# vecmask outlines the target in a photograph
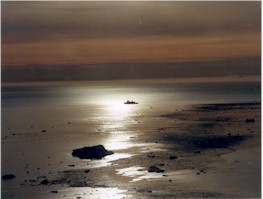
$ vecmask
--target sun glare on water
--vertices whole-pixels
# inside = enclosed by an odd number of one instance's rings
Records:
[[[124,117],[129,116],[130,113],[132,113],[133,107],[130,107],[133,105],[127,105],[123,103],[125,102],[121,101],[113,101],[115,100],[111,101],[105,102],[106,108],[107,111],[112,115],[120,117]]]

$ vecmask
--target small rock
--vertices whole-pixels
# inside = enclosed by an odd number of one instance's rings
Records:
[[[15,178],[15,175],[11,174],[5,174],[7,175],[3,175],[2,178],[4,180],[10,180]]]
[[[87,173],[91,171],[90,170],[88,169],[83,172]]]
[[[42,130],[42,132],[46,132],[48,130]]]
[[[179,158],[176,156],[170,156],[169,159],[172,160]]]
[[[147,156],[150,158],[154,158],[157,157],[153,154],[148,154]]]
[[[164,170],[157,168],[159,167],[154,166],[150,166],[148,170],[148,172],[150,172],[163,173],[164,171]]]
[[[58,193],[58,191],[54,190],[56,191],[49,191],[52,193]]]
[[[200,150],[196,150],[193,152],[199,154],[201,151]]]
[[[48,185],[49,183],[50,182],[46,179],[42,181],[39,183],[42,185]]]
[[[255,119],[246,119],[246,123],[256,122],[255,121]]]

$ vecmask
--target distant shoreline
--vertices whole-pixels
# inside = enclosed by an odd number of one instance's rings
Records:
[[[261,61],[260,57],[252,57],[250,58],[239,58],[227,60],[190,61],[186,62],[168,62],[160,63],[156,62],[150,63],[127,63],[83,64],[69,65],[65,64],[63,65],[51,64],[16,66],[2,66],[1,71],[2,76],[1,82],[30,82],[53,81],[80,81],[93,80],[91,81],[100,80],[122,80],[147,79],[194,78],[211,77],[209,78],[228,76],[240,76],[240,77],[249,75],[256,76],[261,76]]]
[[[258,75],[238,76],[230,75],[232,76],[210,77],[196,77],[174,78],[169,78],[163,79],[165,78],[147,79],[136,79],[114,80],[92,80],[70,81],[44,81],[16,82],[2,82],[1,85],[2,87],[9,86],[82,86],[95,84],[104,85],[112,84],[115,85],[121,84],[132,85],[144,84],[159,83],[211,83],[238,82],[244,83],[247,82],[261,82],[261,77],[262,76]]]

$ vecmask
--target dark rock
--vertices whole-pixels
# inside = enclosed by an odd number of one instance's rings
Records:
[[[164,170],[157,168],[159,167],[154,166],[150,166],[148,170],[148,172],[150,172],[163,173],[164,171]]]
[[[10,174],[5,174],[7,175],[3,175],[2,178],[4,180],[10,180],[16,177],[14,176],[16,175]]]
[[[194,153],[198,153],[199,155],[200,151],[201,150],[195,150]]]
[[[170,156],[169,159],[172,160],[179,158],[176,156]]]
[[[49,183],[50,182],[46,179],[42,181],[39,183],[42,185],[48,185]]]
[[[52,193],[58,193],[58,191],[54,190],[56,191],[49,191]]]
[[[255,119],[246,119],[246,123],[256,122],[255,121]]]
[[[88,169],[83,172],[88,173],[91,171]]]
[[[42,130],[42,132],[46,132],[46,130]]]
[[[154,158],[157,157],[153,154],[148,154],[147,156],[150,158]]]
[[[78,149],[74,149],[72,153],[72,155],[81,159],[101,159],[105,156],[114,154],[114,152],[106,150],[103,145],[98,145],[96,146],[86,147]]]

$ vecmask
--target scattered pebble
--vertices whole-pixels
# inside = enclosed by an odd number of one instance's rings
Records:
[[[169,159],[172,160],[179,158],[176,156],[170,156]]]
[[[49,191],[52,193],[57,193],[59,192],[55,190],[53,191]]]
[[[16,176],[12,174],[5,174],[7,175],[3,175],[2,178],[4,180],[10,180],[15,178]]]
[[[148,170],[148,172],[150,172],[163,173],[164,171],[164,170],[157,168],[159,167],[154,166],[150,166]]]
[[[251,118],[245,120],[247,124],[248,123],[249,123],[253,122],[254,124],[255,120],[256,119],[249,119]]]
[[[196,150],[193,152],[199,154],[201,151],[200,150]]]
[[[46,179],[42,181],[39,183],[42,185],[48,185],[49,183],[50,182]]]
[[[154,158],[157,157],[153,154],[148,154],[147,156],[150,158]]]

